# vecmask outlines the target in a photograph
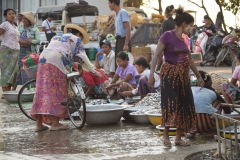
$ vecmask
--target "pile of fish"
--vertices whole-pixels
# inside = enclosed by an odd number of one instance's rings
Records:
[[[150,93],[139,102],[134,106],[151,106],[156,109],[162,108],[161,107],[161,93]]]
[[[95,99],[97,100],[93,100],[88,103],[91,105],[96,105],[107,104],[107,101],[102,99]]]
[[[160,114],[162,113],[161,108],[161,93],[150,93],[139,102],[134,106],[149,106],[149,108],[148,109],[144,109],[137,111],[131,113],[134,115],[140,115],[144,114],[149,111],[151,111],[153,115],[154,114]]]

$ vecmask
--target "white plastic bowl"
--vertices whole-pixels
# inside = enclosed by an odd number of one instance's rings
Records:
[[[2,94],[7,101],[10,102],[17,102],[18,100],[18,95],[19,91],[5,91],[7,92],[3,92]],[[35,92],[36,91],[29,91],[27,90],[23,92],[22,97],[22,101],[33,101],[34,96]]]
[[[133,118],[136,123],[143,124],[150,124],[150,122],[147,115],[143,114],[138,114],[136,115],[132,113],[129,114],[132,116],[133,116]]]

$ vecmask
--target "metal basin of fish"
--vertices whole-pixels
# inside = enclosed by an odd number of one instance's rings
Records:
[[[141,110],[151,108],[151,106],[138,106],[134,107],[131,107],[124,109],[123,116],[124,119],[127,120],[134,120],[133,116],[131,115],[130,114],[130,113]]]
[[[5,91],[7,92],[3,92],[2,94],[7,101],[10,102],[17,102],[18,100],[18,92],[20,91]],[[22,95],[22,101],[26,101],[25,102],[29,101],[33,101],[34,96],[35,92],[36,91],[34,91],[27,90],[23,92]]]
[[[103,104],[101,105],[87,105],[86,110],[86,123],[89,124],[113,124],[119,122],[121,118],[125,107],[120,105],[107,104]]]

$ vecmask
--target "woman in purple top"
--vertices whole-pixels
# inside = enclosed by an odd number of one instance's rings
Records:
[[[117,69],[112,81],[110,83],[104,90],[104,93],[111,96],[115,93],[116,89],[118,93],[121,92],[133,90],[135,87],[136,89],[136,82],[135,77],[137,74],[135,67],[131,64],[129,63],[129,59],[128,54],[122,51],[118,53],[116,57],[116,61],[118,65]],[[120,98],[120,94],[118,94],[118,98]]]
[[[189,33],[192,26],[194,22],[194,18],[188,13],[183,11],[183,8],[179,7],[176,11],[176,16],[175,21],[177,26],[176,29],[164,33],[160,39],[152,62],[151,71],[149,79],[149,84],[151,88],[154,84],[154,80],[153,76],[155,67],[159,56],[162,57],[162,52],[165,57],[165,61],[161,67],[160,75],[161,81],[161,97],[162,119],[162,124],[165,128],[164,133],[161,139],[164,145],[164,146],[171,147],[171,143],[169,139],[169,128],[173,127],[177,128],[177,131],[175,141],[174,140],[175,145],[186,146],[190,144],[180,138],[183,131],[187,133],[196,126],[195,113],[194,103],[190,83],[189,71],[190,67],[196,76],[198,81],[198,85],[202,87],[204,86],[204,82],[201,77],[191,57],[189,40],[187,34]]]

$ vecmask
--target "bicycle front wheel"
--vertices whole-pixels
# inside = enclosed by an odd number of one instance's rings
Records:
[[[32,107],[33,99],[36,92],[36,80],[34,79],[35,80],[31,80],[24,84],[20,90],[18,94],[18,104],[20,109],[25,116],[30,119],[34,121],[35,121],[31,116],[30,111]]]
[[[83,127],[84,127],[86,119],[86,107],[85,100],[83,100],[79,97],[77,97],[72,100],[71,101],[68,106],[68,114],[71,121],[76,128],[81,129]]]

